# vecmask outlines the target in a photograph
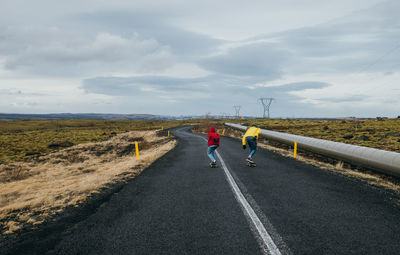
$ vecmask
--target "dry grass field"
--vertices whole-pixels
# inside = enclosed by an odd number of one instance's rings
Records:
[[[166,136],[166,130],[160,135],[159,129],[165,129],[187,123],[175,121],[160,121],[120,120],[116,121],[100,120],[25,120],[23,121],[0,121],[0,229],[3,234],[9,234],[22,229],[33,228],[50,219],[68,207],[80,205],[93,195],[115,183],[127,180],[134,177],[153,162],[175,146],[176,140]],[[140,159],[136,159],[134,152],[134,142],[138,142],[140,151]]]
[[[8,163],[18,161],[28,161],[55,151],[78,144],[103,141],[117,134],[130,131],[145,130],[152,130],[177,126],[181,122],[173,121],[155,121],[133,120],[77,120],[65,119],[63,120],[31,120],[9,121],[0,121],[0,163]]]
[[[107,141],[79,144],[39,158],[35,161],[25,162],[18,162],[0,165],[0,219],[1,229],[4,234],[9,234],[24,228],[31,228],[41,224],[58,213],[62,212],[66,207],[78,206],[83,203],[92,195],[111,184],[127,180],[135,176],[157,159],[175,146],[176,141],[169,137],[157,135],[157,131],[131,131],[116,135]],[[140,154],[140,159],[135,158],[133,142],[139,142]]]

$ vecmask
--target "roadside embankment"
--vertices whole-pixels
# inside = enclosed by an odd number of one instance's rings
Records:
[[[136,176],[153,162],[175,147],[176,140],[157,131],[132,131],[116,135],[107,141],[81,144],[41,157],[34,161],[26,162],[19,162],[0,165],[0,224],[2,235],[12,234],[23,230],[39,228],[40,225],[49,221],[67,208],[78,207],[88,201],[92,197],[110,187],[114,184],[128,181]],[[138,142],[141,158],[137,159],[134,153],[134,142]]]

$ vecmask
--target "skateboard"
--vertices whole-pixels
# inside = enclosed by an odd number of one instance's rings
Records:
[[[246,162],[247,166],[252,167],[256,167],[256,163],[252,162],[247,162],[249,161]]]
[[[211,162],[210,165],[211,168],[217,168],[218,167],[217,163],[215,163]]]

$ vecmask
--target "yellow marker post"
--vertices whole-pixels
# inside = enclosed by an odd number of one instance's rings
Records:
[[[225,132],[225,128],[222,132],[222,134],[223,136]]]
[[[170,137],[170,131],[168,129],[168,137]]]
[[[297,154],[297,141],[295,141],[294,144],[294,158],[296,158]]]
[[[139,159],[139,153],[138,142],[135,142],[135,146],[136,154],[137,159]]]

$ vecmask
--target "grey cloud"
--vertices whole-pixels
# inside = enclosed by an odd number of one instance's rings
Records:
[[[22,91],[21,90],[5,89],[0,89],[0,95],[21,95],[22,93]]]
[[[5,96],[3,95],[12,96],[47,96],[50,94],[35,92],[27,92],[22,90],[12,89],[0,89],[0,95]]]
[[[231,75],[246,76],[262,76],[266,80],[272,80],[280,77],[282,73],[282,66],[287,57],[286,51],[278,48],[275,44],[269,43],[256,43],[231,49],[226,53],[203,59],[199,63],[202,67],[210,71]]]
[[[102,71],[120,71],[153,72],[162,71],[180,61],[192,61],[200,56],[208,54],[223,42],[203,35],[178,28],[169,24],[168,20],[172,17],[156,13],[124,11],[119,11],[101,11],[63,16],[62,19],[54,20],[54,26],[48,27],[41,25],[0,26],[0,44],[0,57],[5,58],[4,67],[10,70],[43,75],[63,76],[74,75],[93,75]]]
[[[147,71],[159,71],[167,68],[175,62],[175,58],[170,51],[169,47],[161,44],[155,40],[150,39],[146,40],[132,33],[129,37],[123,37],[115,34],[105,33],[99,33],[91,38],[86,36],[79,32],[66,34],[58,29],[39,29],[42,36],[38,37],[33,36],[36,30],[35,28],[27,28],[29,29],[15,30],[6,29],[0,32],[13,39],[6,41],[0,41],[0,49],[5,61],[4,66],[8,69],[16,69],[35,74],[57,75],[61,76],[79,74],[90,74],[94,72],[116,70],[121,71],[126,70]],[[30,39],[24,38],[24,32]]]
[[[400,35],[400,16],[396,13],[400,8],[399,1],[389,1],[381,5],[326,23],[279,33],[264,35],[241,42],[227,42],[176,27],[172,22],[185,21],[184,14],[176,19],[179,11],[175,11],[149,8],[150,3],[143,3],[147,8],[139,9],[135,3],[125,10],[101,7],[91,8],[87,6],[77,15],[76,1],[69,11],[58,10],[39,20],[26,24],[30,19],[10,14],[13,18],[1,17],[0,36],[0,60],[8,69],[5,73],[12,73],[15,77],[25,74],[45,79],[52,75],[71,78],[74,74],[78,77],[98,77],[84,80],[81,87],[84,92],[102,95],[83,95],[87,98],[109,98],[114,105],[103,107],[117,111],[129,109],[140,109],[144,112],[164,113],[204,113],[209,111],[215,113],[233,111],[232,104],[242,105],[243,113],[250,115],[262,110],[256,98],[263,97],[276,97],[272,107],[272,116],[301,116],[338,114],[301,103],[299,97],[290,92],[312,89],[322,89],[331,85],[316,80],[265,87],[256,85],[282,78],[294,78],[298,75],[303,77],[331,75],[336,78],[343,73],[356,72],[361,70],[394,73],[400,69],[398,63],[400,49],[389,52],[398,42]],[[167,69],[175,64],[182,65],[187,62],[191,67],[197,65],[213,74],[198,78],[180,78],[154,75],[161,72],[165,75]],[[328,96],[319,100],[336,103],[357,101],[360,97],[332,98]],[[174,101],[173,107],[164,101],[160,102],[159,97]],[[180,72],[172,68],[175,75],[194,75]],[[230,48],[223,53],[218,51],[225,46]],[[118,74],[128,76],[143,75],[136,77],[119,77]],[[36,9],[31,15],[41,13]],[[204,73],[194,68],[194,73]],[[10,18],[14,26],[8,26]],[[185,23],[180,27],[189,27]],[[10,98],[17,96],[11,93]],[[380,58],[386,52],[390,53]]]
[[[84,80],[81,87],[88,93],[96,93],[110,95],[119,95],[146,94],[152,94],[152,89],[159,92],[170,93],[182,93],[199,92],[210,93],[217,96],[220,95],[236,94],[241,95],[244,93],[252,93],[253,91],[242,84],[251,84],[264,81],[264,77],[243,77],[231,75],[217,74],[194,78],[181,78],[162,76],[149,76],[127,77],[97,77]],[[282,90],[282,88],[277,88],[276,91]]]
[[[223,42],[223,41],[212,38],[208,36],[185,30],[169,24],[169,20],[174,17],[158,12],[151,12],[115,11],[99,11],[101,12],[83,13],[70,17],[71,21],[79,21],[77,25],[82,26],[82,22],[86,27],[94,27],[98,30],[105,29],[109,31],[117,31],[122,34],[130,33],[134,32],[139,34],[145,38],[153,38],[163,44],[168,45],[174,53],[182,57],[192,58],[194,56],[201,56],[208,53]]]
[[[198,91],[206,89],[206,84],[207,78],[178,78],[158,76],[142,76],[138,77],[100,77],[83,80],[82,88],[88,93],[94,93],[110,95],[129,96],[143,94],[153,94],[155,89],[158,92],[173,92],[171,93],[180,92],[185,93]]]
[[[304,82],[298,82],[285,84],[277,86],[274,86],[264,87],[264,89],[272,91],[287,92],[296,91],[300,91],[308,89],[320,89],[325,88],[330,86],[332,85],[327,83],[321,82],[308,81]]]
[[[356,96],[341,97],[329,98],[328,97],[322,98],[315,99],[317,100],[327,102],[336,103],[353,102],[358,102],[363,101],[367,98],[365,96],[361,96],[356,95]]]
[[[399,70],[398,59],[400,55],[400,46],[398,38],[400,38],[400,16],[395,14],[400,8],[400,1],[388,1],[381,4],[323,24],[269,35],[255,37],[250,40],[269,39],[273,38],[280,41],[280,47],[286,49],[291,52],[290,58],[287,62],[287,71],[294,74],[315,72],[313,73],[325,73],[377,71],[383,72]]]
[[[294,104],[299,101],[298,97],[289,93],[292,91],[299,91],[309,89],[320,89],[330,86],[330,84],[318,82],[304,82],[285,84],[280,86],[266,87],[258,87],[255,89],[251,89],[241,84],[253,82],[254,80],[239,77],[222,75],[212,75],[198,78],[178,78],[158,76],[124,77],[98,77],[85,80],[82,85],[82,89],[87,93],[101,94],[115,96],[139,98],[153,98],[163,96],[183,100],[189,103],[199,102],[204,103],[202,98],[206,97],[213,102],[223,105],[243,104],[257,105],[256,99],[265,96],[277,98],[281,103]]]

